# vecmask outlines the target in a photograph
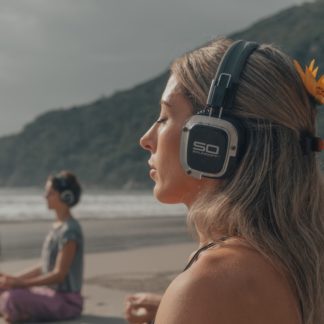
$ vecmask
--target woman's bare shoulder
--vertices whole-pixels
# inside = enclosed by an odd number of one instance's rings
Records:
[[[225,324],[244,323],[255,324],[259,323],[268,324],[280,323],[291,324],[299,324],[299,313],[296,299],[284,275],[271,264],[271,262],[243,241],[232,239],[220,247],[210,249],[201,253],[198,259],[188,270],[177,277],[168,288],[163,298],[157,317],[157,324],[179,324],[218,323]]]

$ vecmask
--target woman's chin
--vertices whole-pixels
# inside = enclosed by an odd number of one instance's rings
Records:
[[[153,190],[153,194],[154,196],[159,202],[167,204],[175,204],[182,203],[178,197],[178,195],[174,193],[173,193],[169,190],[162,188],[156,184]]]

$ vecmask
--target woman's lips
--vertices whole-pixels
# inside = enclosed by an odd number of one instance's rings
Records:
[[[157,171],[152,161],[153,160],[148,160],[148,164],[150,169],[149,173],[150,177],[154,180],[155,177],[157,173]]]
[[[155,168],[151,168],[149,172],[151,178],[154,179],[155,175],[156,175],[157,171]]]

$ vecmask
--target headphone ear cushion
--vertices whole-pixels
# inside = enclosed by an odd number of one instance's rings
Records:
[[[64,190],[64,191],[60,193],[60,196],[61,200],[69,206],[71,206],[73,205],[75,201],[75,197],[73,192],[70,190]]]
[[[224,119],[231,123],[235,128],[237,132],[238,136],[238,145],[237,160],[240,160],[244,154],[246,149],[247,141],[248,134],[247,127],[243,122],[242,119],[236,118],[237,117],[227,116],[226,115],[222,118]]]
[[[237,132],[238,138],[237,146],[237,150],[235,158],[230,159],[228,164],[226,173],[226,177],[228,177],[233,174],[238,167],[240,162],[246,151],[248,133],[247,128],[242,121],[243,120],[233,117],[229,117],[225,116],[224,119],[230,122],[235,128]]]

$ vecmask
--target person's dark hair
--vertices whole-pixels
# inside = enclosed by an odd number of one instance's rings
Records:
[[[82,189],[80,184],[76,176],[72,172],[68,171],[62,171],[58,173],[59,174],[49,176],[48,180],[52,182],[52,188],[60,193],[64,192],[65,191],[71,191],[73,195],[74,198],[71,203],[66,203],[70,206],[68,207],[72,207],[74,206],[79,202],[81,195]]]

